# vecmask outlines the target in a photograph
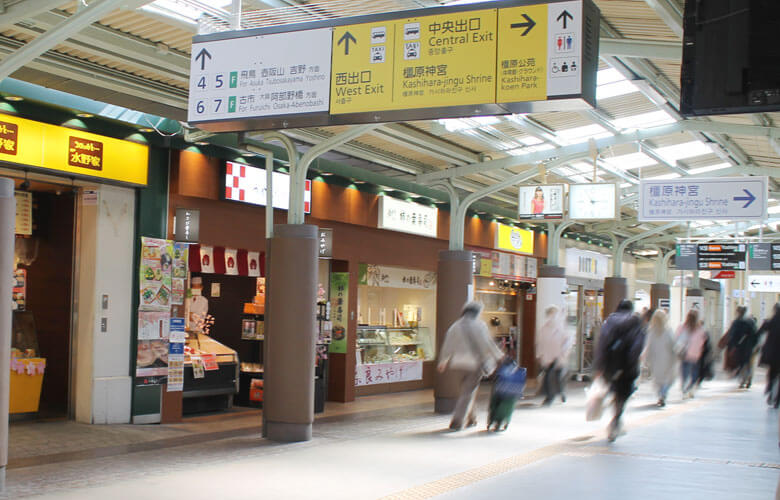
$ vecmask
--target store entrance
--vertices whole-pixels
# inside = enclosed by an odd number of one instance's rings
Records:
[[[69,186],[16,179],[17,215],[15,249],[15,277],[12,337],[12,358],[10,390],[10,411],[12,419],[68,417],[71,395],[72,285],[74,261],[75,191]]]
[[[592,376],[595,342],[601,327],[601,312],[603,308],[603,291],[588,288],[582,285],[576,285],[570,284],[567,297],[567,322],[566,326],[575,340],[575,347],[570,354],[569,365],[569,371],[579,380]]]

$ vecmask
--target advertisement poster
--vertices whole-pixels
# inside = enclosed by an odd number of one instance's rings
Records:
[[[189,246],[185,243],[173,243],[173,264],[172,271],[171,302],[172,305],[180,305],[184,304],[185,294],[185,284],[187,273]]]
[[[219,368],[215,354],[206,353],[201,354],[201,358],[203,362],[205,372],[206,371],[215,371],[219,369]]]
[[[331,311],[331,320],[333,325],[332,332],[332,339],[329,348],[329,353],[347,353],[347,347],[348,303],[349,273],[337,273],[331,273],[331,285],[330,296],[333,304]]]
[[[165,383],[165,378],[168,374],[168,343],[170,320],[170,312],[139,311],[138,321],[136,375],[138,385],[156,385]]]
[[[537,186],[520,186],[518,192],[519,196],[518,207],[518,217],[524,219],[534,218],[541,219],[560,219],[563,215],[564,185],[539,185]]]
[[[139,311],[138,326],[138,340],[145,340],[168,339],[169,335],[170,313],[168,312]]]
[[[13,301],[12,305],[14,310],[22,311],[25,310],[26,298],[26,291],[27,269],[16,269],[14,272],[14,278],[12,291],[13,297]]]
[[[164,310],[169,308],[171,304],[171,298],[173,258],[173,246],[170,241],[166,240],[142,237],[142,245],[140,273],[140,300],[141,308],[149,310]]]
[[[183,379],[184,357],[184,342],[172,342],[169,344],[168,365],[167,392],[178,392],[183,390]]]

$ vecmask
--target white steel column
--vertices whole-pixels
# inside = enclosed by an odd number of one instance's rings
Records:
[[[0,491],[5,491],[6,468],[8,456],[9,387],[10,379],[10,359],[12,316],[12,284],[10,279],[0,279],[0,337],[0,394]],[[6,178],[0,178],[0,276],[11,277],[13,272],[15,227],[15,209],[14,186],[13,180]]]

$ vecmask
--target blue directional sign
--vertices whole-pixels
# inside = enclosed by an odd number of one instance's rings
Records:
[[[640,181],[638,221],[746,220],[759,221],[767,217],[768,186],[766,177],[723,177],[719,178],[684,178],[664,180],[644,180]]]

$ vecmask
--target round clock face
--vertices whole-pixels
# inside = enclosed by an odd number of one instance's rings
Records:
[[[612,184],[592,184],[573,186],[570,190],[570,217],[574,219],[610,219],[615,217],[615,186]]]

